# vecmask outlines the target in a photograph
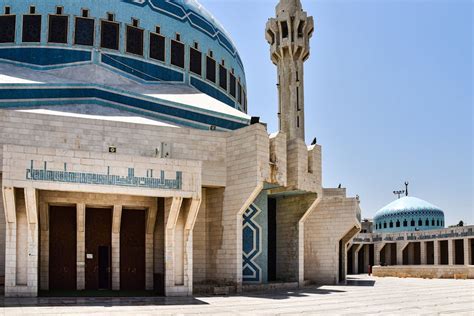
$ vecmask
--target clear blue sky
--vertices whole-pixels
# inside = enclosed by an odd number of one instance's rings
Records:
[[[445,212],[447,224],[455,224],[461,219],[474,225],[473,158],[473,2],[469,0],[398,1],[372,0],[302,0],[303,6],[315,19],[316,28],[311,44],[311,56],[305,67],[305,97],[307,142],[316,136],[323,147],[323,183],[325,187],[335,187],[341,182],[351,196],[360,194],[363,217],[372,217],[377,210],[394,199],[393,190],[402,189],[404,180],[410,181],[410,194],[426,200],[442,208]],[[217,17],[232,36],[240,52],[246,71],[249,100],[249,114],[262,117],[272,132],[277,130],[276,70],[269,58],[269,48],[264,38],[265,23],[274,13],[275,0],[199,0],[203,5]]]

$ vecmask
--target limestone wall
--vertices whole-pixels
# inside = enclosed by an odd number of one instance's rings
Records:
[[[276,218],[277,222],[277,257],[276,269],[277,279],[284,281],[297,282],[299,273],[299,263],[298,259],[299,255],[299,222],[300,220],[316,198],[316,194],[301,195],[282,197],[277,199],[277,214]]]
[[[3,205],[3,199],[0,195],[0,279],[5,276],[5,232],[6,228],[5,215]],[[2,186],[2,175],[0,172],[0,189]]]
[[[304,229],[305,237],[305,258],[304,262],[305,280],[318,283],[330,283],[334,284],[338,282],[339,270],[339,241],[343,239],[348,242],[351,239],[346,235],[357,233],[360,225],[355,216],[359,210],[359,201],[355,198],[347,198],[344,189],[323,189],[323,199],[314,211],[308,218],[305,223]]]
[[[225,160],[226,154],[226,140],[229,133],[205,131],[185,128],[162,127],[147,125],[77,118],[12,111],[0,110],[0,162],[3,159],[3,144],[10,144],[26,146],[36,146],[56,148],[63,150],[75,150],[98,153],[108,153],[109,146],[116,146],[117,154],[155,158],[157,149],[163,142],[171,144],[171,158],[183,160],[194,160],[203,161],[203,180],[205,185],[218,186],[225,186],[226,174]],[[4,169],[0,163],[0,172]]]
[[[425,278],[465,278],[474,279],[474,266],[458,266],[450,265],[452,266],[430,265],[407,265],[403,266],[373,266],[373,275],[379,277],[402,277]]]

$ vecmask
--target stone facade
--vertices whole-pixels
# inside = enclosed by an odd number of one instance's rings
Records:
[[[374,275],[376,270],[378,276],[394,276],[440,278],[453,277],[458,274],[472,278],[472,267],[474,263],[473,249],[474,245],[474,226],[465,226],[412,232],[414,231],[391,233],[359,233],[351,242],[347,251],[353,252],[352,273],[366,273],[368,264],[374,265]],[[359,261],[365,265],[359,268]],[[360,261],[359,254],[365,258]]]
[[[39,291],[64,290],[52,281],[67,274],[73,275],[73,291],[91,288],[90,274],[102,281],[101,289],[121,290],[143,277],[143,284],[137,288],[170,296],[190,296],[195,291],[210,289],[240,292],[255,288],[265,288],[271,282],[282,282],[292,286],[302,286],[307,282],[337,283],[345,278],[343,248],[360,228],[358,199],[346,197],[344,190],[322,188],[322,147],[315,143],[308,147],[304,140],[303,62],[308,58],[310,37],[313,29],[312,20],[302,11],[300,1],[282,1],[277,8],[278,23],[289,22],[296,16],[299,22],[289,27],[298,44],[285,44],[286,49],[297,49],[300,57],[296,63],[290,62],[287,51],[278,65],[285,78],[280,81],[280,108],[281,129],[270,136],[264,124],[249,124],[246,118],[227,128],[194,124],[209,114],[207,109],[199,109],[200,114],[175,126],[139,119],[134,123],[122,118],[95,117],[36,111],[0,110],[0,181],[3,199],[0,203],[0,275],[5,275],[5,295],[10,296],[37,296]],[[50,269],[58,260],[53,249],[61,240],[52,227],[52,219],[58,207],[67,208],[73,216],[62,220],[71,222],[73,229],[67,232],[73,238],[73,268],[63,265],[57,270]],[[93,208],[110,212],[111,218],[100,223],[110,230],[110,245],[94,245],[101,253],[88,250],[88,227],[88,210]],[[143,244],[133,244],[143,259],[131,266],[126,252],[128,239],[123,233],[130,222],[124,219],[129,210],[144,218],[143,226],[139,227],[136,240],[143,240]],[[220,107],[220,120],[231,118],[231,110]],[[94,270],[89,266],[101,257],[104,265]],[[103,103],[93,99],[89,107],[102,107]],[[117,76],[109,74],[112,81],[121,83]]]

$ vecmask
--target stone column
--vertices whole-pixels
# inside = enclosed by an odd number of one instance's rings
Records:
[[[385,261],[386,265],[392,265],[392,253],[391,251],[392,247],[396,247],[396,244],[394,243],[387,243],[384,250],[385,252]]]
[[[414,265],[415,253],[415,247],[414,243],[410,242],[407,246],[408,261],[408,265]]]
[[[4,187],[3,190],[4,208],[6,220],[6,230],[5,261],[5,297],[17,296],[16,289],[16,237],[17,233],[16,226],[16,217],[15,194],[14,187]]]
[[[358,254],[363,245],[364,244],[354,244],[353,249],[353,272],[354,274],[358,274],[359,273],[358,268]]]
[[[368,267],[370,260],[370,246],[369,244],[365,244],[364,247],[364,265],[363,269],[364,273],[368,273]]]
[[[38,212],[37,191],[33,188],[24,188],[26,212],[28,223],[28,244],[27,275],[27,291],[26,296],[31,296],[36,297],[38,294],[38,275],[39,259],[38,220]]]
[[[455,248],[454,239],[449,239],[448,242],[448,264],[450,265],[454,265],[455,253]]]
[[[406,247],[408,244],[407,240],[402,242],[400,242],[396,243],[397,261],[397,265],[403,265],[403,251]]]
[[[434,265],[439,265],[440,263],[440,255],[439,242],[438,240],[434,240],[433,243],[434,262]]]
[[[176,289],[176,282],[175,278],[176,272],[176,257],[175,253],[183,249],[177,249],[175,239],[175,234],[178,218],[183,200],[181,197],[174,197],[172,198],[166,198],[164,207],[165,213],[165,292],[166,296],[179,295],[179,290]]]
[[[426,265],[427,263],[427,245],[426,241],[420,241],[420,264],[422,265]]]
[[[146,290],[153,290],[154,286],[154,269],[153,265],[154,261],[153,262],[154,246],[154,232],[156,220],[157,210],[157,204],[155,203],[153,207],[149,208],[147,212],[146,229],[146,235],[145,239],[146,247],[145,259],[146,265]]]
[[[77,273],[76,278],[77,282],[76,287],[77,285],[77,290],[85,290],[85,229],[85,224],[86,208],[84,203],[80,203],[76,205],[77,229]]]
[[[112,260],[111,264],[112,272],[111,270],[112,280],[112,290],[116,291],[120,290],[120,231],[121,225],[122,205],[114,205],[113,211],[112,228],[112,235],[111,239],[112,245],[112,254],[111,252]]]
[[[385,243],[381,242],[379,242],[374,244],[374,265],[380,265],[380,254],[382,250],[384,250]],[[386,264],[388,263],[386,262],[385,262]],[[386,259],[386,256],[385,257]]]
[[[463,240],[464,260],[464,265],[467,265],[474,264],[470,262],[472,251],[469,238],[465,237]]]

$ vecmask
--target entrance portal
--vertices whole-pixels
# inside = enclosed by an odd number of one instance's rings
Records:
[[[122,211],[120,237],[120,290],[145,290],[145,246],[146,212],[143,210],[130,210],[125,209]]]
[[[76,206],[70,207],[51,206],[49,210],[49,290],[76,290],[76,237]]]

